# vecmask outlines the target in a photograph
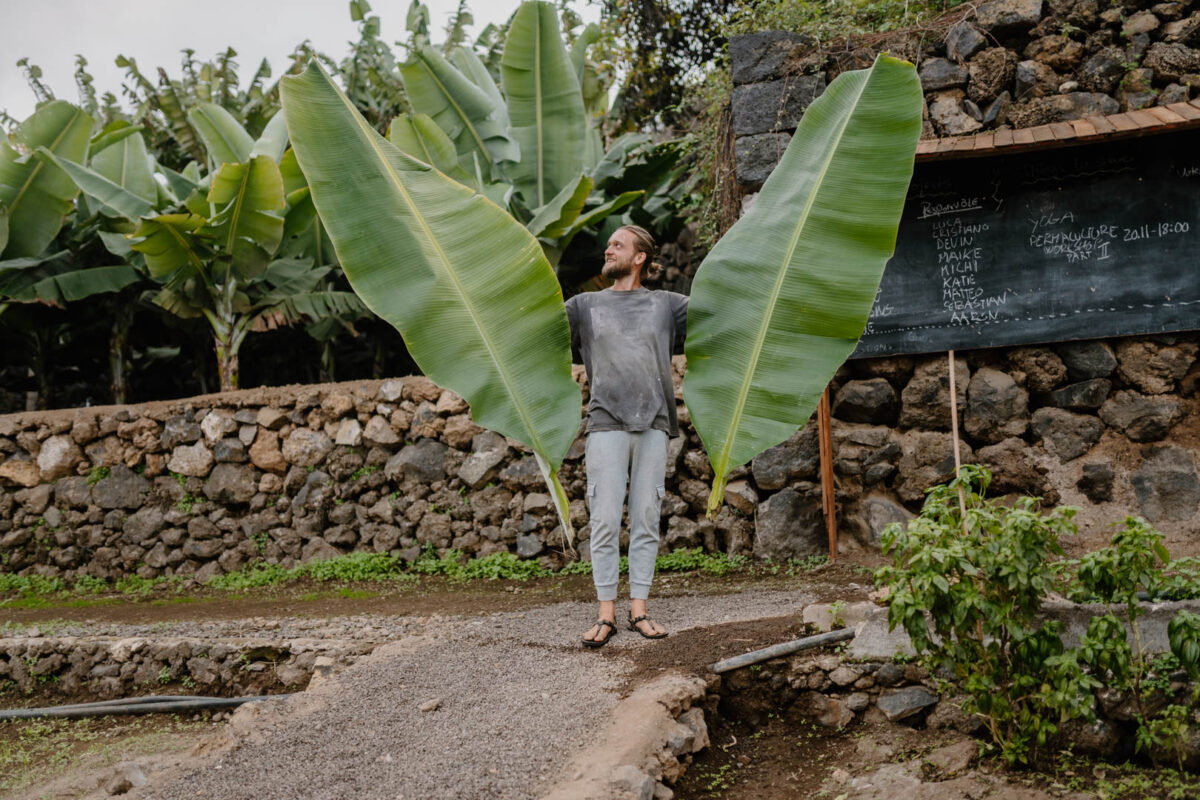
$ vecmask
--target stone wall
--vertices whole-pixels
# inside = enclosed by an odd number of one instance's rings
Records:
[[[49,699],[80,697],[104,700],[148,693],[190,693],[211,696],[238,696],[304,690],[316,670],[347,664],[374,647],[370,643],[321,640],[247,639],[236,641],[214,641],[193,637],[159,638],[50,637],[27,635],[0,638],[0,694],[8,690]]]
[[[394,552],[412,560],[427,546],[479,555],[508,551],[557,567],[563,560],[557,517],[533,457],[514,442],[473,425],[463,399],[420,376],[394,380],[252,390],[135,406],[37,412],[0,417],[0,572],[65,576],[189,576],[200,581],[262,559],[285,566],[352,551]],[[963,353],[957,371],[963,462],[979,461],[992,469],[1000,493],[1028,493],[1083,506],[1079,519],[1085,535],[1066,544],[1076,550],[1101,545],[1126,513],[1141,514],[1164,531],[1176,555],[1198,551],[1200,485],[1195,458],[1200,438],[1196,336],[1161,336]],[[876,547],[882,528],[919,510],[924,489],[952,476],[948,373],[944,356],[860,360],[843,367],[833,383],[833,437],[842,550]],[[710,551],[784,558],[826,552],[815,425],[811,424],[730,476],[726,506],[713,521],[703,517],[712,472],[681,400],[682,436],[671,441],[661,528],[666,549],[701,546]],[[570,449],[561,473],[579,538],[588,537],[582,438]],[[684,364],[675,358],[677,396]]]
[[[1026,127],[1185,101],[1200,95],[1200,7],[1195,0],[1168,2],[1076,0],[995,0],[964,9],[923,30],[872,38],[870,45],[853,41],[823,47],[804,33],[766,32],[732,38],[729,48],[733,83],[732,115],[739,185],[750,190],[763,182],[782,154],[805,108],[841,70],[869,67],[877,53],[885,51],[917,63],[925,97],[926,114],[923,138],[963,135],[981,131]]]

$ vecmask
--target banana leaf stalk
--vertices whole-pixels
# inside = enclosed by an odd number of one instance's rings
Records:
[[[685,350],[689,364],[682,391],[693,422],[707,450],[715,474],[706,512],[711,518],[720,509],[729,472],[785,439],[810,417],[827,383],[854,349],[866,323],[886,262],[892,256],[921,128],[922,94],[913,65],[881,55],[871,69],[843,73],[806,111],[782,159],[764,185],[752,209],[719,241],[698,270],[692,287]]]
[[[313,63],[301,75],[282,79],[283,106],[295,155],[311,189],[311,197],[352,287],[369,308],[400,331],[415,361],[430,379],[460,394],[470,405],[475,422],[530,446],[551,491],[569,545],[573,539],[566,494],[557,475],[559,467],[577,432],[581,409],[581,390],[571,377],[569,331],[560,288],[537,240],[504,210],[485,197],[405,153],[374,130],[318,64]]]

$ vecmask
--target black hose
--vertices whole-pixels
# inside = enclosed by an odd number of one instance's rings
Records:
[[[193,696],[160,696],[140,697],[80,704],[27,709],[14,709],[0,710],[0,720],[28,719],[41,717],[56,718],[81,718],[95,716],[125,714],[171,713],[232,708],[250,702],[292,696],[289,694],[248,696],[232,698]]]

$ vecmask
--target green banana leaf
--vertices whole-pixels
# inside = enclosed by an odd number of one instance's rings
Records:
[[[415,361],[430,378],[466,398],[476,422],[526,444],[533,450],[554,499],[568,542],[573,538],[566,495],[558,478],[558,467],[576,435],[581,413],[581,393],[570,372],[569,332],[559,287],[536,239],[499,206],[401,151],[372,129],[319,65],[313,62],[301,75],[282,79],[282,99],[293,147],[348,280],[369,309],[399,329]]]
[[[287,148],[287,134],[286,121],[282,113],[276,112],[268,122],[258,140],[256,139],[248,157],[269,156],[276,164],[280,161]]]
[[[124,120],[115,120],[91,138],[88,150],[93,154],[101,152],[125,138],[141,132],[144,128],[140,126],[133,125]]]
[[[56,268],[37,270],[22,277],[27,280],[19,282],[2,280],[5,276],[0,276],[0,291],[6,298],[20,302],[38,302],[60,307],[66,303],[85,299],[97,294],[116,292],[139,282],[142,278],[132,266],[125,264],[101,267],[79,268],[67,262]]]
[[[9,214],[7,208],[2,204],[0,204],[0,253],[2,253],[6,247],[9,235]]]
[[[490,180],[493,163],[518,161],[521,156],[519,149],[497,117],[498,107],[490,96],[443,58],[439,52],[423,44],[413,51],[412,60],[401,68],[401,77],[414,111],[430,116],[454,142],[460,165],[469,174],[475,173],[477,166],[484,180]]]
[[[561,37],[554,3],[529,0],[521,5],[512,20],[501,61],[501,73],[513,137],[519,144],[521,161],[506,171],[530,208],[537,208],[546,204],[590,166],[585,162],[586,152],[587,124],[579,82]]]
[[[198,182],[185,174],[177,172],[158,163],[157,169],[164,177],[176,202],[182,201],[198,188]]]
[[[225,163],[235,163],[247,161],[254,146],[254,141],[237,120],[224,108],[213,103],[202,102],[187,112],[188,120],[203,142],[214,169]]]
[[[92,149],[90,168],[95,172],[150,204],[155,204],[158,197],[158,187],[153,177],[150,158],[146,149],[144,139],[139,135],[131,135],[120,139],[99,150]]]
[[[503,129],[507,130],[509,123],[506,104],[498,86],[487,68],[473,50],[460,46],[453,49],[449,60],[458,70],[478,87],[484,91],[494,104],[495,110],[492,117]]]
[[[132,235],[140,240],[132,243],[132,249],[144,254],[148,272],[158,282],[172,285],[192,277],[200,277],[206,280],[205,266],[212,253],[198,235],[206,222],[203,218],[192,214],[168,214],[141,220]]]
[[[231,258],[235,274],[243,280],[258,274],[267,267],[270,258],[278,248],[284,234],[284,219],[282,213],[286,208],[284,184],[279,166],[270,156],[260,155],[245,163],[224,163],[213,178],[207,201],[219,211],[209,222],[210,235]]]
[[[693,423],[708,452],[715,473],[707,510],[710,516],[719,511],[729,471],[789,437],[810,416],[829,380],[855,347],[865,325],[886,262],[892,255],[921,127],[922,91],[912,64],[881,55],[871,69],[842,73],[808,109],[781,161],[763,187],[752,209],[718,242],[698,270],[692,287],[685,349],[689,366],[682,389]]]
[[[80,190],[114,214],[132,221],[150,214],[154,209],[154,204],[92,170],[68,160],[60,158],[44,147],[38,149],[38,157],[66,173]],[[113,146],[120,149],[123,144],[118,144]]]
[[[56,166],[33,155],[38,147],[44,147],[61,158],[78,163],[85,161],[93,119],[82,110],[64,101],[54,100],[43,104],[12,133],[11,138],[25,150],[22,154],[0,138],[0,201],[9,211],[9,237],[0,258],[36,257],[48,246],[60,229],[78,191],[70,177]]]
[[[448,176],[465,185],[471,185],[475,182],[460,166],[454,144],[430,116],[423,114],[414,114],[410,116],[398,116],[393,119],[388,129],[388,139],[405,153],[434,167]]]
[[[534,217],[525,226],[534,236],[553,240],[563,235],[578,218],[584,207],[593,187],[593,180],[586,175],[580,175],[574,184],[569,184],[547,204],[536,211]]]
[[[570,52],[571,61],[581,88],[581,96],[589,124],[587,130],[585,164],[590,167],[598,163],[605,156],[604,144],[600,129],[604,117],[607,112],[607,86],[597,73],[595,65],[588,62],[586,56],[587,50],[602,38],[601,28],[596,23],[589,23],[572,44]]]

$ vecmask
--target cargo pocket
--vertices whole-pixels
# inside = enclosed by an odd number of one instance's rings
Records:
[[[590,515],[596,492],[596,483],[587,483],[587,493],[586,500],[589,512]]]

